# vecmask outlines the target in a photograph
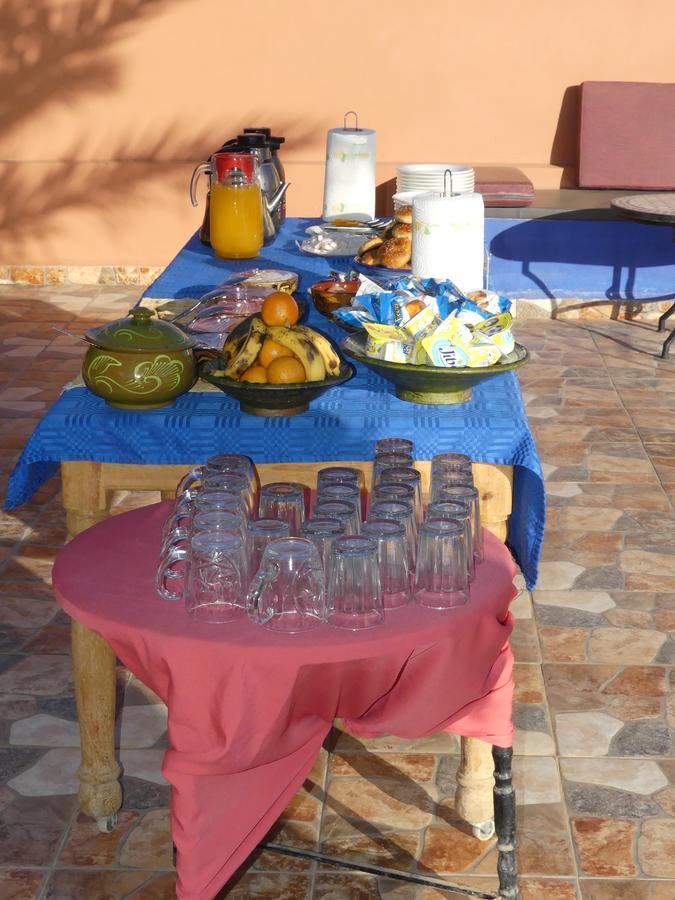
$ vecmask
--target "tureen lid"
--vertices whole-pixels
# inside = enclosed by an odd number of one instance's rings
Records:
[[[87,339],[103,349],[135,351],[188,349],[195,345],[195,339],[185,334],[181,329],[167,322],[155,319],[155,311],[141,306],[131,309],[128,316],[99,327],[89,329],[86,333]]]

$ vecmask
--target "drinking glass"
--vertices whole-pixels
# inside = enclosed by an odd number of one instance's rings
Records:
[[[358,533],[360,520],[359,510],[354,502],[346,500],[325,500],[319,499],[315,504],[313,511],[313,518],[325,518],[336,519],[344,525],[345,534],[350,535],[354,535]]]
[[[372,485],[375,486],[378,482],[382,471],[387,468],[396,467],[413,467],[414,463],[412,455],[402,453],[392,454],[380,454],[376,455],[373,462]]]
[[[376,542],[384,609],[396,608],[406,605],[410,600],[410,579],[406,541],[405,527],[402,522],[389,519],[370,519],[362,525],[361,533]]]
[[[223,623],[245,618],[245,604],[247,573],[247,558],[245,544],[240,534],[227,533],[200,532],[193,535],[190,541],[190,556],[185,588],[185,603],[188,614],[201,621],[213,623]]]
[[[325,585],[323,568],[318,551],[311,541],[298,537],[288,537],[271,541],[264,550],[260,566],[250,585],[247,600],[248,613],[255,622],[280,633],[297,633],[314,627],[326,620]]]
[[[430,495],[433,503],[438,497],[440,492],[445,486],[458,485],[473,487],[473,479],[472,472],[464,467],[444,467],[433,474],[431,478],[430,489]]]
[[[347,501],[353,503],[356,509],[358,522],[357,523],[357,532],[361,522],[361,491],[357,484],[351,483],[331,483],[325,484],[319,487],[317,493],[317,502],[327,500]]]
[[[220,454],[209,458],[205,464],[194,468],[184,476],[177,486],[176,493],[177,498],[188,492],[193,492],[198,485],[203,485],[205,479],[214,479],[218,476],[231,474],[242,476],[245,480],[244,485],[246,494],[245,498],[250,511],[254,510],[257,491],[257,485],[254,467],[251,460],[247,457],[236,454]]]
[[[327,602],[329,623],[336,627],[351,630],[358,630],[375,626],[384,621],[384,610],[376,542],[363,535],[351,535],[336,538],[333,543],[328,570]]]
[[[336,537],[342,536],[345,532],[345,526],[341,520],[333,518],[311,518],[303,523],[301,527],[301,535],[311,541],[316,546],[325,568],[328,563],[333,542]]]
[[[317,490],[321,489],[322,485],[330,483],[352,483],[356,484],[361,488],[364,482],[363,473],[357,468],[342,466],[334,466],[320,469],[317,474]]]
[[[305,516],[304,486],[297,483],[276,482],[267,484],[262,487],[260,493],[259,516],[263,518],[272,518],[287,521],[289,526],[290,535],[297,536]]]
[[[413,510],[415,523],[418,524],[422,518],[422,511],[416,502],[416,488],[410,484],[394,483],[380,483],[373,488],[372,495],[373,501],[386,500],[392,500],[409,504]]]
[[[436,498],[440,501],[450,501],[463,500],[471,505],[471,522],[473,541],[473,551],[475,558],[478,562],[482,561],[484,555],[483,550],[483,539],[480,518],[479,494],[477,489],[469,486],[457,485],[447,485],[440,489]]]
[[[473,540],[471,514],[472,510],[472,503],[459,499],[455,501],[435,502],[428,504],[426,515],[426,520],[432,520],[442,518],[450,518],[463,521],[465,526],[466,552],[469,581],[473,580],[475,576],[475,559],[473,551]]]
[[[391,467],[383,470],[378,483],[378,487],[388,484],[404,484],[412,486],[415,492],[415,508],[418,521],[421,521],[423,514],[421,475],[419,471],[412,467]]]
[[[289,522],[276,519],[263,518],[247,522],[247,533],[248,569],[250,579],[257,572],[266,546],[273,540],[289,536]]]
[[[417,540],[417,525],[412,504],[391,500],[376,500],[370,503],[368,519],[391,519],[403,524],[405,531],[408,562],[408,567],[411,572],[415,571]]]
[[[246,536],[246,521],[244,515],[232,511],[220,509],[212,510],[196,510],[194,515],[176,526],[162,541],[161,555],[169,552],[172,548],[189,541],[192,535],[201,531],[215,531],[238,533],[244,540]]]
[[[436,519],[432,521],[426,521],[421,525],[415,578],[414,601],[419,605],[441,610],[454,608],[468,602],[468,572],[466,556],[465,527],[463,522],[453,519]]]
[[[431,468],[432,472],[438,467],[447,464],[460,464],[471,467],[471,457],[465,454],[450,452],[442,452],[432,456],[431,463]]]
[[[394,453],[401,453],[413,456],[414,452],[414,442],[408,439],[397,437],[390,437],[377,440],[375,446],[375,455]]]

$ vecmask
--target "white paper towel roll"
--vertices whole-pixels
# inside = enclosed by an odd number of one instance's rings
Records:
[[[375,169],[376,131],[369,129],[334,128],[327,132],[326,162],[323,207],[323,218],[329,218],[342,215],[373,218],[375,214]]]
[[[425,193],[413,198],[412,263],[413,275],[417,277],[449,278],[464,292],[481,289],[483,285],[484,253],[484,204],[482,195],[478,193],[443,196],[436,193]]]

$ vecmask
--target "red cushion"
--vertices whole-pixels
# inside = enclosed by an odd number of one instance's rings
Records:
[[[518,168],[503,166],[476,166],[475,171],[475,191],[481,193],[486,207],[517,207],[530,205],[534,198],[534,189],[531,181]]]
[[[579,186],[586,188],[649,189],[675,189],[675,83],[607,82],[589,81],[581,84],[579,154]]]

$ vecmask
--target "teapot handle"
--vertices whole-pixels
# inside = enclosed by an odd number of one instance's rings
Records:
[[[198,206],[198,201],[196,193],[196,186],[200,175],[204,174],[211,175],[211,170],[210,163],[204,162],[197,165],[192,174],[190,182],[189,190],[191,202],[193,207]]]

